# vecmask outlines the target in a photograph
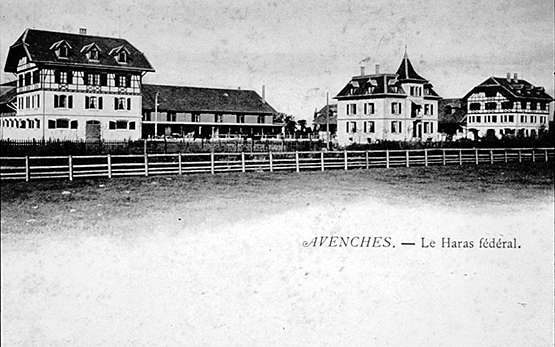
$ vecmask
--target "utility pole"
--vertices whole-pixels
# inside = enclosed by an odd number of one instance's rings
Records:
[[[328,151],[330,148],[330,129],[329,131],[330,123],[329,116],[330,112],[329,105],[329,92],[327,92],[326,97],[326,147]]]

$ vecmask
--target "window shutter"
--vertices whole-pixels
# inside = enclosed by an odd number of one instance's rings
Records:
[[[88,96],[85,96],[85,109],[89,109],[89,105],[90,99]]]
[[[346,122],[346,132],[349,133],[349,122]]]
[[[128,75],[126,77],[126,87],[130,87],[131,85],[131,77],[132,76]]]
[[[98,107],[99,109],[103,109],[103,97],[99,97],[98,100]]]
[[[131,110],[131,98],[128,98],[127,101],[127,110]]]
[[[367,133],[367,122],[364,122],[364,133]]]
[[[59,106],[59,97],[58,95],[54,95],[54,108],[58,108]]]
[[[114,109],[117,110],[118,110],[118,99],[116,98],[114,98]]]
[[[56,83],[60,83],[60,72],[58,71],[54,71],[54,80],[55,80],[54,82]]]
[[[114,82],[115,87],[119,87],[120,85],[119,76],[120,75],[114,74]]]
[[[68,108],[71,108],[69,109],[73,108],[73,97],[71,94],[68,98]]]
[[[73,73],[72,71],[68,71],[67,74],[67,83],[69,84],[73,84]]]
[[[83,75],[83,81],[84,85],[88,85],[89,84],[88,81],[88,75],[90,75],[86,72],[84,72]]]

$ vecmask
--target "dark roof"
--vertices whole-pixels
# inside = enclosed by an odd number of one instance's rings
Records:
[[[11,86],[3,84],[4,85],[0,85],[0,104],[6,104],[11,102],[15,100],[16,94],[16,88],[13,86]]]
[[[535,86],[523,79],[518,79],[502,77],[490,77],[467,93],[463,98],[466,100],[472,94],[477,92],[494,91],[499,91],[504,96],[510,99],[537,99],[549,102],[554,100],[550,95],[546,93],[544,88]]]
[[[446,124],[450,123],[453,124],[460,124],[464,121],[466,114],[466,103],[461,99],[454,99],[443,99],[439,100],[439,106],[438,119],[439,123]]]
[[[327,118],[326,120],[328,107],[327,105],[321,109],[317,112],[315,113],[315,117],[313,120],[313,124],[323,125],[327,124]],[[331,111],[329,119],[329,123],[332,124],[337,124],[337,104],[330,104],[329,107],[330,111]]]
[[[427,82],[427,80],[420,76],[415,70],[409,58],[407,53],[405,52],[403,59],[396,73],[401,81],[406,81],[408,80],[416,82]]]
[[[367,96],[389,94],[398,95],[404,97],[406,96],[404,91],[395,74],[378,74],[376,75],[368,75],[354,76],[351,80],[338,94],[335,98]]]
[[[16,72],[18,62],[21,57],[26,56],[32,62],[41,64],[59,64],[89,67],[111,68],[125,70],[155,71],[143,54],[125,39],[58,32],[54,32],[34,29],[27,29],[10,48],[5,66],[5,72]],[[98,62],[90,62],[85,55],[86,51],[82,51],[84,47],[89,46],[94,43],[100,49]],[[55,47],[59,46],[63,42],[67,43],[70,47],[70,51],[68,59],[62,59],[58,58],[55,52]],[[119,49],[124,49],[129,52],[127,64],[121,64],[116,61],[114,54]]]
[[[143,109],[153,110],[156,96],[158,92],[158,110],[186,112],[211,112],[234,113],[273,114],[278,112],[262,99],[257,92],[250,90],[205,88],[181,86],[158,85],[144,84],[142,87],[143,99],[142,97]]]

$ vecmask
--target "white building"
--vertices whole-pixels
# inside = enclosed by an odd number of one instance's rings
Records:
[[[15,115],[3,114],[1,123],[3,139],[13,139],[116,140],[137,139],[141,138],[141,115],[142,105],[141,88],[143,75],[154,70],[144,55],[125,39],[94,36],[87,35],[85,30],[81,29],[79,34],[74,34],[27,29],[10,48],[4,71],[14,73],[17,79],[16,100],[17,111]]]
[[[383,140],[396,141],[422,141],[438,139],[438,103],[439,97],[429,82],[416,73],[406,53],[396,73],[380,73],[378,64],[374,74],[365,74],[362,67],[360,76],[354,76],[335,98],[338,102],[337,117],[337,138],[339,143],[345,145],[353,143],[370,143]]]
[[[516,135],[520,132],[520,136],[535,136],[541,129],[548,127],[549,115],[549,106],[553,98],[546,93],[544,87],[537,87],[522,79],[515,73],[512,78],[509,72],[506,78],[498,77],[490,77],[467,93],[463,99],[467,105],[467,130],[478,137],[491,136],[499,137],[509,135]]]

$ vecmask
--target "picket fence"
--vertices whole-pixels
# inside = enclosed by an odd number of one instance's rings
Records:
[[[341,151],[300,151],[292,152],[188,153],[166,154],[74,156],[0,157],[0,176],[1,180],[78,179],[101,177],[141,176],[203,173],[281,171],[322,171],[336,169],[360,169],[441,165],[459,165],[468,164],[549,161],[554,161],[554,148],[493,148],[455,149],[440,149]]]

